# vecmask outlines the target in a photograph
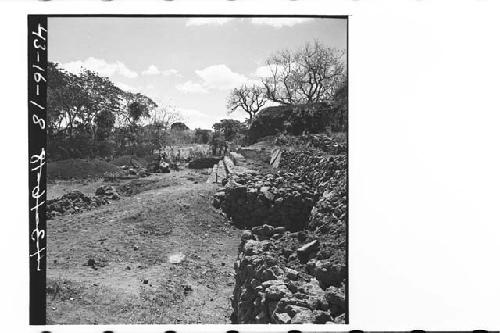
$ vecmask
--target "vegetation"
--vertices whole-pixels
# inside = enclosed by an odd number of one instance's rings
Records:
[[[211,144],[216,146],[220,145],[224,142],[234,142],[238,144],[242,144],[246,142],[247,126],[246,124],[234,119],[222,119],[221,121],[213,125],[214,132]]]
[[[252,143],[265,136],[283,133],[298,135],[303,133],[334,132],[345,132],[347,128],[347,79],[345,71],[345,55],[343,51],[324,46],[318,41],[305,44],[302,48],[295,50],[282,50],[270,56],[265,62],[270,73],[262,79],[261,85],[242,86],[231,91],[227,101],[227,108],[229,113],[239,110],[246,112],[249,117],[247,121],[248,129],[246,133],[248,142]]]
[[[213,131],[201,129],[190,130],[173,106],[160,106],[147,96],[122,90],[108,79],[86,69],[75,75],[63,70],[55,63],[48,63],[48,149],[50,160],[77,158],[112,157],[123,155],[148,156],[166,146],[192,143],[221,145],[229,141],[239,143],[254,142],[264,136],[280,133],[299,134],[306,132],[316,133],[321,131],[344,132],[347,128],[347,82],[344,65],[344,52],[324,46],[315,40],[296,50],[282,50],[270,56],[266,62],[269,73],[260,84],[244,85],[233,89],[229,94],[226,105],[229,112],[242,111],[249,115],[246,123],[226,118],[213,125]]]
[[[295,51],[283,50],[273,55],[267,59],[266,64],[271,72],[269,77],[266,77],[263,81],[266,93],[266,97],[273,102],[290,105],[316,103],[334,100],[336,90],[345,79],[344,62],[343,60],[344,52],[324,46],[318,40],[311,43],[306,43],[302,48]]]
[[[251,123],[259,110],[264,106],[266,102],[265,95],[265,90],[261,87],[254,85],[250,86],[242,85],[241,87],[233,89],[230,94],[227,101],[227,107],[230,113],[231,113],[237,110],[241,110],[245,112],[249,115],[249,123]]]
[[[49,159],[54,160],[73,158],[89,158],[128,155],[146,156],[167,145],[182,143],[209,143],[211,132],[199,129],[192,131],[182,122],[180,116],[172,106],[159,106],[150,98],[142,94],[127,92],[117,87],[107,78],[101,77],[97,73],[84,69],[77,75],[64,71],[55,63],[48,63],[48,132],[48,143]]]

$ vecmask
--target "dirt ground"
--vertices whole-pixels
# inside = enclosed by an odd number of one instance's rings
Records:
[[[231,311],[230,298],[234,287],[233,268],[239,243],[240,230],[234,228],[210,205],[210,198],[218,186],[206,183],[207,173],[183,170],[169,174],[153,175],[144,179],[151,180],[141,193],[124,196],[119,200],[93,210],[74,215],[62,216],[48,221],[47,232],[47,324],[123,324],[198,323],[228,323]],[[92,183],[59,182],[49,186],[49,196],[53,197],[72,189],[92,192],[101,184],[97,181]],[[175,264],[175,259],[185,256],[184,260]]]

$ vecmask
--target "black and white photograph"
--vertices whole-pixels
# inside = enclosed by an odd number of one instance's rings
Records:
[[[500,45],[498,41],[500,3],[492,0],[173,0],[0,0],[2,127],[0,131],[2,190],[0,326],[6,332],[186,333],[343,332],[499,332],[500,269],[498,263],[500,232],[498,201],[500,180],[498,79],[500,75]]]
[[[46,208],[46,324],[344,324],[348,322],[348,275],[347,258],[348,188],[347,184],[348,126],[347,16],[98,16],[51,16],[47,17],[46,137],[47,197]]]

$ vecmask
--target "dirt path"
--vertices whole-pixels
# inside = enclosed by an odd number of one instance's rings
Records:
[[[47,318],[49,324],[170,323],[228,323],[231,311],[230,298],[234,286],[233,265],[237,252],[240,231],[232,227],[210,204],[211,194],[217,189],[216,185],[206,184],[204,175],[193,176],[193,172],[182,171],[162,176],[175,178],[174,185],[144,192],[80,214],[60,217],[48,221]],[[185,260],[179,264],[171,263],[168,257],[178,253],[185,255]],[[96,261],[95,269],[87,265],[89,258]]]

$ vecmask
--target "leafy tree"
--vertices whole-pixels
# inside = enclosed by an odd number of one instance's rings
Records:
[[[238,88],[234,88],[231,92],[227,100],[227,108],[230,114],[231,113],[237,110],[241,110],[245,112],[249,115],[249,123],[252,122],[254,117],[265,104],[266,103],[265,94],[265,90],[261,87],[255,85],[249,86],[243,85]]]
[[[282,104],[300,104],[322,102],[332,100],[336,90],[345,77],[344,52],[323,45],[316,40],[312,43],[307,43],[301,48],[295,51],[283,50],[273,55],[267,59],[266,64],[270,71],[270,75],[262,80],[266,91],[266,96],[270,101]]]
[[[49,131],[48,135],[55,135],[63,129],[72,140],[74,134],[74,129],[79,122],[83,122],[84,117],[82,116],[87,108],[91,107],[92,99],[88,92],[84,87],[85,83],[80,76],[65,72],[58,68],[58,64],[49,63],[48,68],[48,87],[47,110],[48,123]]]
[[[153,100],[146,96],[139,93],[135,94],[129,93],[124,93],[124,98],[127,103],[127,108],[128,114],[127,112],[128,119],[126,120],[130,123],[137,122],[142,119],[150,118],[150,112],[154,109],[158,107],[158,106]]]
[[[210,142],[212,131],[198,128],[196,128],[195,131],[195,142],[201,144],[206,144]]]
[[[86,157],[92,157],[97,153],[103,155],[109,155],[113,149],[121,151],[125,150],[132,151],[139,146],[145,144],[147,135],[141,123],[150,117],[152,110],[157,107],[156,103],[147,96],[126,92],[115,86],[108,78],[102,77],[94,72],[83,69],[77,74],[73,74],[61,69],[57,63],[49,62],[48,67],[48,91],[47,95],[48,137],[48,142],[51,158]]]
[[[214,137],[220,137],[226,141],[231,141],[235,139],[237,135],[246,131],[247,126],[243,123],[237,120],[231,119],[222,119],[221,121],[213,125],[214,133]]]
[[[95,119],[96,129],[96,139],[99,141],[103,141],[109,138],[112,132],[114,126],[115,120],[115,115],[112,111],[108,110],[101,110],[97,115]]]

